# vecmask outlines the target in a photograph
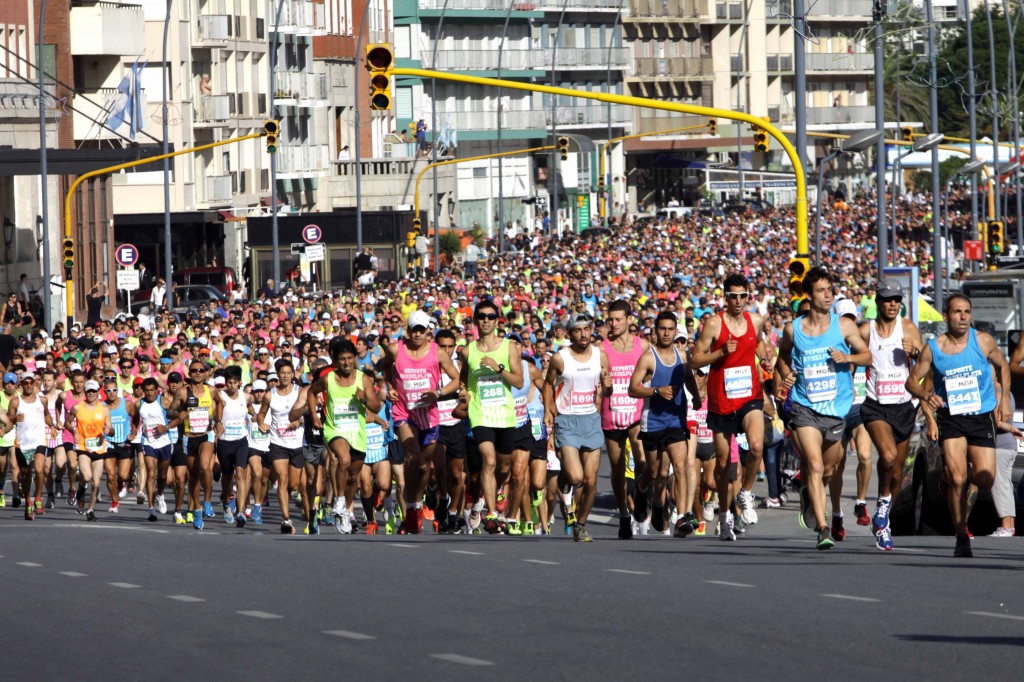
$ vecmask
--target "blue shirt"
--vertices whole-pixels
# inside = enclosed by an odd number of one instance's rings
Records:
[[[993,379],[993,372],[977,341],[976,332],[971,327],[967,344],[964,350],[957,354],[949,355],[942,352],[934,338],[928,342],[933,356],[932,367],[935,393],[943,399],[951,415],[975,415],[988,413],[994,411],[997,405]]]
[[[853,401],[852,366],[847,363],[837,365],[831,358],[831,348],[849,355],[850,350],[840,330],[840,317],[832,313],[830,317],[830,324],[826,332],[818,336],[807,336],[802,330],[802,318],[797,318],[793,323],[794,345],[791,366],[797,377],[793,390],[794,403],[808,408],[822,415],[845,419],[851,408]]]

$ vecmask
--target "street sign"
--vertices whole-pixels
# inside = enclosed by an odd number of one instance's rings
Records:
[[[303,253],[307,245],[303,243],[290,243],[290,251],[291,255],[297,255]]]
[[[962,292],[970,298],[972,303],[972,320],[975,324],[979,322],[986,322],[991,324],[995,330],[997,337],[1019,326],[1019,321],[1017,312],[1018,286],[1015,282],[968,281],[963,283]]]
[[[117,271],[117,289],[121,290],[130,291],[138,290],[140,287],[140,271],[133,269],[123,269]]]
[[[305,247],[305,256],[307,261],[311,263],[316,262],[321,262],[325,260],[325,245],[321,244],[312,244]]]
[[[116,262],[123,267],[132,267],[137,263],[139,256],[139,251],[133,244],[123,244],[117,248],[115,255]]]
[[[302,236],[305,242],[311,244],[319,242],[322,237],[322,231],[316,224],[311,224],[304,227],[302,232]]]
[[[577,196],[578,206],[578,226],[580,231],[584,230],[590,227],[591,212],[590,209],[590,198],[588,194],[583,194]]]
[[[974,261],[984,261],[984,256],[983,245],[981,240],[964,240],[964,256],[965,260]]]

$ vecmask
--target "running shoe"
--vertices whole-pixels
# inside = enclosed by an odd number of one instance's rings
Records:
[[[725,523],[720,522],[719,535],[720,541],[736,541],[736,535],[734,531],[734,518],[731,512],[727,514]]]
[[[519,523],[510,523],[505,525],[505,533],[510,536],[519,537],[523,536],[523,531]]]
[[[957,558],[973,558],[973,553],[970,538],[966,536],[957,537],[953,556]]]
[[[251,517],[255,525],[262,526],[262,505],[255,505],[253,508]]]
[[[649,491],[640,491],[639,486],[633,487],[633,516],[637,521],[642,523],[648,516],[650,500],[649,499]]]
[[[889,515],[891,504],[891,502],[879,500],[876,505],[876,510],[871,522],[873,531],[876,532],[881,529],[889,527]]]
[[[867,526],[871,524],[871,519],[867,511],[866,503],[856,503],[854,509],[857,525],[863,526]]]
[[[62,482],[57,482],[55,489],[55,497],[60,498],[64,498],[64,490]]]
[[[234,516],[228,504],[223,504],[223,513],[224,519],[226,524],[230,525],[234,525]]]
[[[438,489],[436,485],[428,485],[424,498],[424,505],[428,510],[435,511],[438,507]]]
[[[110,513],[115,514],[119,514],[119,500],[116,498],[112,500],[109,510]]]
[[[233,515],[237,513],[237,507],[235,497],[231,496],[228,501],[228,506],[230,511]]]
[[[368,535],[375,535],[378,533],[379,527],[378,523],[374,521],[366,523],[365,532]]]
[[[470,513],[467,521],[468,527],[470,531],[475,531],[479,529],[481,524],[482,519],[480,511],[474,508]]]
[[[333,504],[332,513],[335,517],[343,514],[345,510],[345,506],[343,502],[341,497],[336,497]]]
[[[663,532],[667,529],[664,507],[654,506],[651,512],[651,524],[653,529],[659,532]]]
[[[319,527],[312,521],[307,524],[304,530],[305,535],[319,535]]]
[[[352,534],[352,526],[351,519],[346,509],[343,513],[334,517],[334,526],[336,531],[341,534]]]
[[[630,521],[631,530],[633,537],[641,535],[642,529],[641,524],[634,519],[631,518]]]
[[[702,537],[706,536],[707,530],[707,523],[701,519],[698,524],[694,531],[694,536],[698,537]]]
[[[410,534],[420,534],[422,531],[422,518],[421,511],[413,508],[407,510],[408,513],[399,530],[399,534],[403,535]]]
[[[756,481],[761,482],[767,481],[766,480],[766,476],[764,472],[763,471],[759,471],[756,475]]]
[[[208,501],[203,501],[203,507],[202,512],[204,517],[209,518],[215,517],[215,513],[212,504]]]
[[[798,519],[799,526],[804,529],[809,529],[814,528],[816,524],[814,518],[813,506],[810,501],[809,492],[808,488],[805,486],[800,488],[799,494],[800,508]]]
[[[74,486],[70,486],[67,494],[66,502],[69,507],[75,507],[77,503],[77,498],[76,491]]]
[[[290,519],[284,519],[280,526],[280,530],[281,534],[292,535],[295,533],[295,530]]]
[[[845,539],[846,533],[844,528],[843,517],[838,515],[834,515],[832,520],[831,529],[831,536],[836,542],[840,542]]]
[[[119,499],[123,499],[127,496],[128,492],[128,488],[126,483],[122,483],[118,491],[117,496]]]
[[[174,523],[178,525],[186,525],[187,523],[185,518],[180,511],[174,511]]]
[[[746,530],[748,524],[744,520],[741,513],[739,516],[733,515],[733,531],[738,535],[745,534]]]
[[[0,490],[0,508],[2,508],[6,507],[6,496],[4,492]]]
[[[620,517],[618,537],[621,539],[632,539],[633,535],[632,520],[628,515]]]
[[[157,522],[158,518],[155,507],[149,507],[148,522]]]
[[[741,489],[736,497],[738,506],[740,507],[741,513],[744,522],[750,525],[756,524],[758,520],[757,513],[755,508],[756,504],[756,498],[752,492]]]
[[[167,506],[165,501],[162,495],[156,496],[155,505],[158,512],[163,515],[167,513]]]
[[[587,528],[585,524],[577,524],[576,526],[579,530],[578,537],[575,539],[580,542],[592,542],[593,539]]]
[[[235,517],[235,522],[236,528],[244,529],[246,524],[246,517],[244,513],[238,513]]]
[[[203,518],[204,514],[202,509],[196,509],[192,514],[192,524],[194,529],[198,530],[202,530],[204,526]]]
[[[832,549],[836,546],[830,535],[830,530],[827,526],[817,529],[817,541],[816,548],[820,551]]]
[[[523,534],[528,536],[532,536],[536,534],[535,525],[533,521],[523,521]]]
[[[455,529],[454,534],[459,534],[464,535],[469,533],[468,523],[465,518],[459,517],[457,520],[456,531]]]
[[[24,516],[25,520],[29,520],[30,521],[34,520],[35,514],[33,505],[27,504],[25,509]]]
[[[386,514],[385,519],[385,535],[391,535],[395,534],[395,518],[393,514]]]
[[[507,502],[506,498],[504,494],[498,493],[496,500],[496,511],[500,514],[504,514],[507,508]]]
[[[20,507],[21,503],[21,497],[16,493],[13,494],[12,503],[12,508],[16,508]]]
[[[1000,527],[994,532],[989,537],[1015,537],[1016,533],[1014,528],[1008,528]]]
[[[34,513],[37,515],[45,515],[44,507],[42,503],[42,500],[37,498],[35,501],[35,508]]]
[[[693,533],[694,528],[689,519],[684,516],[678,519],[674,528],[674,536],[678,538],[684,538]]]
[[[764,508],[772,509],[773,508],[781,508],[782,506],[781,501],[777,498],[769,497],[764,499],[761,505]]]
[[[88,522],[97,522],[98,520],[93,510],[90,510],[85,513],[87,523]]]
[[[893,551],[894,547],[891,532],[889,528],[884,528],[876,532],[876,547],[881,550],[886,551]]]
[[[708,500],[703,503],[702,512],[702,517],[705,522],[709,523],[715,519],[715,508],[713,500],[709,498]]]
[[[146,497],[145,493],[141,490],[139,490],[136,495],[136,500],[137,504],[141,505],[146,503]]]
[[[319,520],[316,514],[313,514],[311,524],[313,532],[310,534],[319,535]],[[244,518],[244,517],[241,513],[236,516]]]
[[[53,494],[48,494],[45,506],[46,509],[55,509],[55,502]]]
[[[483,529],[489,534],[493,535],[499,533],[502,529],[502,521],[499,515],[495,511],[487,514],[483,521]]]

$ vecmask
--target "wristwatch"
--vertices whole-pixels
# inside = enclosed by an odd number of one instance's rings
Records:
[[[505,372],[506,368],[504,364],[499,364],[498,366],[499,374]]]

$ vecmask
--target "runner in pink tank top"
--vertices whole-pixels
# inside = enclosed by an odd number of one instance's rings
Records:
[[[410,421],[421,430],[427,430],[439,426],[440,418],[436,400],[426,402],[420,401],[424,393],[439,391],[441,370],[437,357],[437,347],[435,342],[430,341],[430,348],[422,358],[416,359],[409,355],[404,341],[400,340],[395,351],[394,376],[396,399],[393,405],[393,417],[395,421]]]
[[[606,430],[627,429],[639,422],[642,408],[642,400],[631,398],[628,394],[629,380],[643,352],[641,338],[632,336],[633,344],[629,351],[622,353],[615,351],[609,339],[602,342],[602,346],[609,358],[612,387],[610,399],[602,401],[601,413],[602,421],[602,428]]]

